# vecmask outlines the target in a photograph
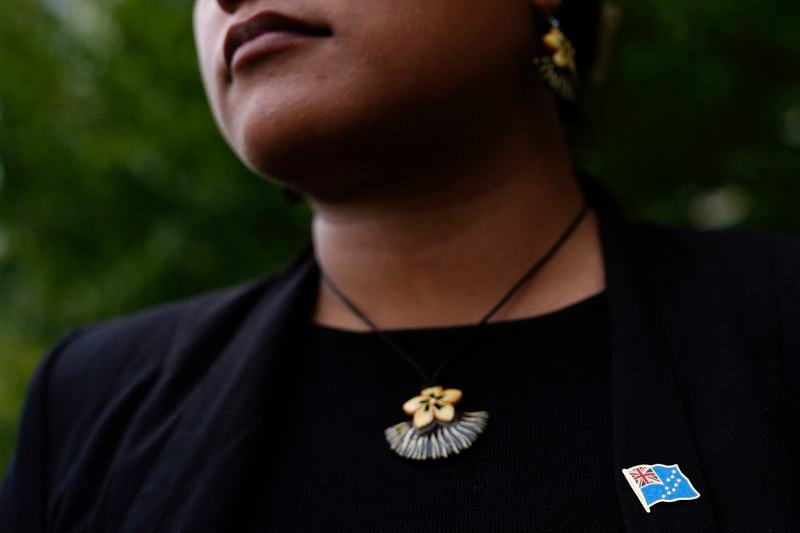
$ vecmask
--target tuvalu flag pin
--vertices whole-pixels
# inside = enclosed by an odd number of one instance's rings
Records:
[[[660,464],[648,465],[644,464],[623,469],[622,472],[626,480],[647,512],[656,504],[664,502],[672,502],[698,499],[701,495],[693,486],[687,477],[681,471],[678,465],[666,465]]]

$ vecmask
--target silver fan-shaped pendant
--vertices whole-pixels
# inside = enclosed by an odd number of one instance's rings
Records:
[[[462,392],[457,389],[445,389],[440,386],[423,389],[419,395],[406,402],[403,406],[404,412],[412,417],[411,421],[401,422],[385,430],[385,436],[392,449],[399,455],[408,459],[421,460],[446,458],[471,447],[488,425],[489,413],[484,411],[458,413],[453,406],[462,399]]]

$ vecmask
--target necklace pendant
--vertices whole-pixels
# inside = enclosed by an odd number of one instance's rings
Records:
[[[386,429],[385,436],[393,451],[403,457],[415,460],[440,459],[455,455],[472,446],[488,425],[489,413],[485,411],[467,412],[457,412],[454,406],[462,399],[462,392],[457,389],[446,389],[440,386],[423,389],[419,395],[407,401],[403,406],[404,413],[412,417],[411,421],[402,422]]]

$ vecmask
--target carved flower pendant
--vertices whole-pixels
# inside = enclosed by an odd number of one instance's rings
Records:
[[[457,412],[454,406],[462,399],[462,392],[457,389],[445,389],[440,386],[425,388],[420,394],[409,400],[402,407],[407,415],[412,416],[412,420],[397,424],[385,430],[385,436],[392,450],[403,457],[416,460],[436,459],[445,458],[470,448],[487,426],[489,415],[487,411],[467,412]]]

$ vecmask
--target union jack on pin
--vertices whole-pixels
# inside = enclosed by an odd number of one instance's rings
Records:
[[[700,494],[691,483],[686,475],[682,473],[677,464],[671,465],[658,464],[650,465],[643,464],[623,469],[622,472],[626,480],[647,512],[656,504],[664,502],[671,503],[673,502],[698,499]]]

